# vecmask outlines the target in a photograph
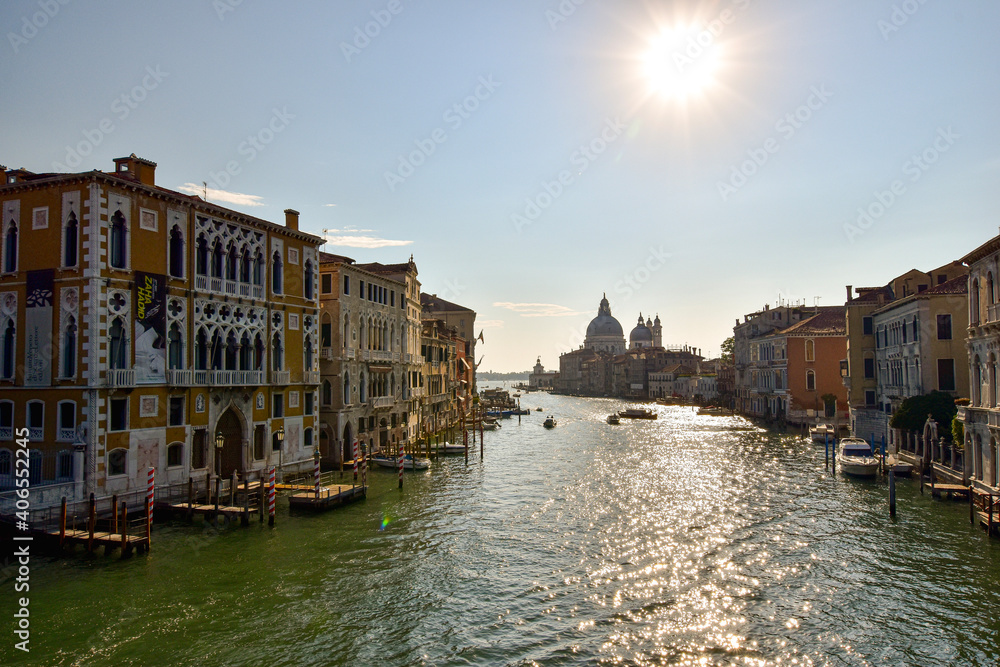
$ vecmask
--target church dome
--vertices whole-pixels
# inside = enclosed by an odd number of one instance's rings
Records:
[[[588,338],[598,336],[610,336],[623,337],[623,330],[619,322],[611,315],[609,303],[605,296],[600,303],[599,312],[597,316],[592,320],[588,326],[586,335]]]
[[[631,332],[629,337],[630,343],[634,344],[638,342],[649,343],[651,344],[653,340],[653,335],[651,330],[644,322],[640,313],[637,325]]]

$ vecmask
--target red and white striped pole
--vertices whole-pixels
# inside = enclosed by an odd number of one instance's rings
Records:
[[[356,483],[358,476],[358,443],[355,439],[352,444],[353,471],[354,479]]]
[[[275,514],[276,480],[276,467],[272,466],[269,473],[268,500],[268,509],[269,517],[268,522],[270,526],[274,526]]]
[[[399,480],[398,482],[400,490],[403,488],[404,455],[404,450],[402,441],[400,441],[398,451],[398,475]]]
[[[463,423],[463,439],[465,462],[468,463],[469,437],[469,432]]]
[[[315,495],[316,499],[319,499],[321,486],[320,485],[320,454],[317,448],[314,452],[314,477]]]
[[[148,479],[146,503],[147,519],[147,546],[149,543],[148,539],[149,539],[151,532],[151,526],[153,517],[154,495],[154,477],[155,475],[153,467],[148,467]]]

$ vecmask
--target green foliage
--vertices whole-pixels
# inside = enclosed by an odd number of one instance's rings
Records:
[[[964,443],[964,425],[957,416],[953,418],[951,426],[952,438],[952,442],[956,444],[957,447],[961,448]]]
[[[730,336],[722,342],[721,347],[720,357],[731,362],[734,362],[734,337]]]
[[[928,394],[912,397],[905,399],[890,421],[890,427],[913,432],[922,432],[929,413],[939,426],[938,435],[947,439],[953,434],[943,426],[951,423],[957,412],[954,399],[949,393],[935,391]]]

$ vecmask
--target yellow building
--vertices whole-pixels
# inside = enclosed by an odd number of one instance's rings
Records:
[[[19,427],[30,428],[31,474],[35,504],[145,489],[148,466],[156,469],[157,484],[179,483],[215,472],[223,475],[310,460],[316,440],[318,372],[318,237],[298,231],[298,213],[287,209],[284,227],[155,185],[155,163],[133,156],[116,159],[114,171],[51,175],[11,170],[0,190],[3,241],[0,257],[0,488],[9,488],[14,435]],[[283,429],[283,448],[277,435]]]

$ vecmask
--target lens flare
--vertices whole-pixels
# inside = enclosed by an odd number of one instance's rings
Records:
[[[692,96],[703,94],[717,84],[716,76],[721,67],[723,50],[712,30],[694,25],[687,25],[663,30],[654,38],[642,61],[644,73],[652,92],[668,99],[684,100]]]

